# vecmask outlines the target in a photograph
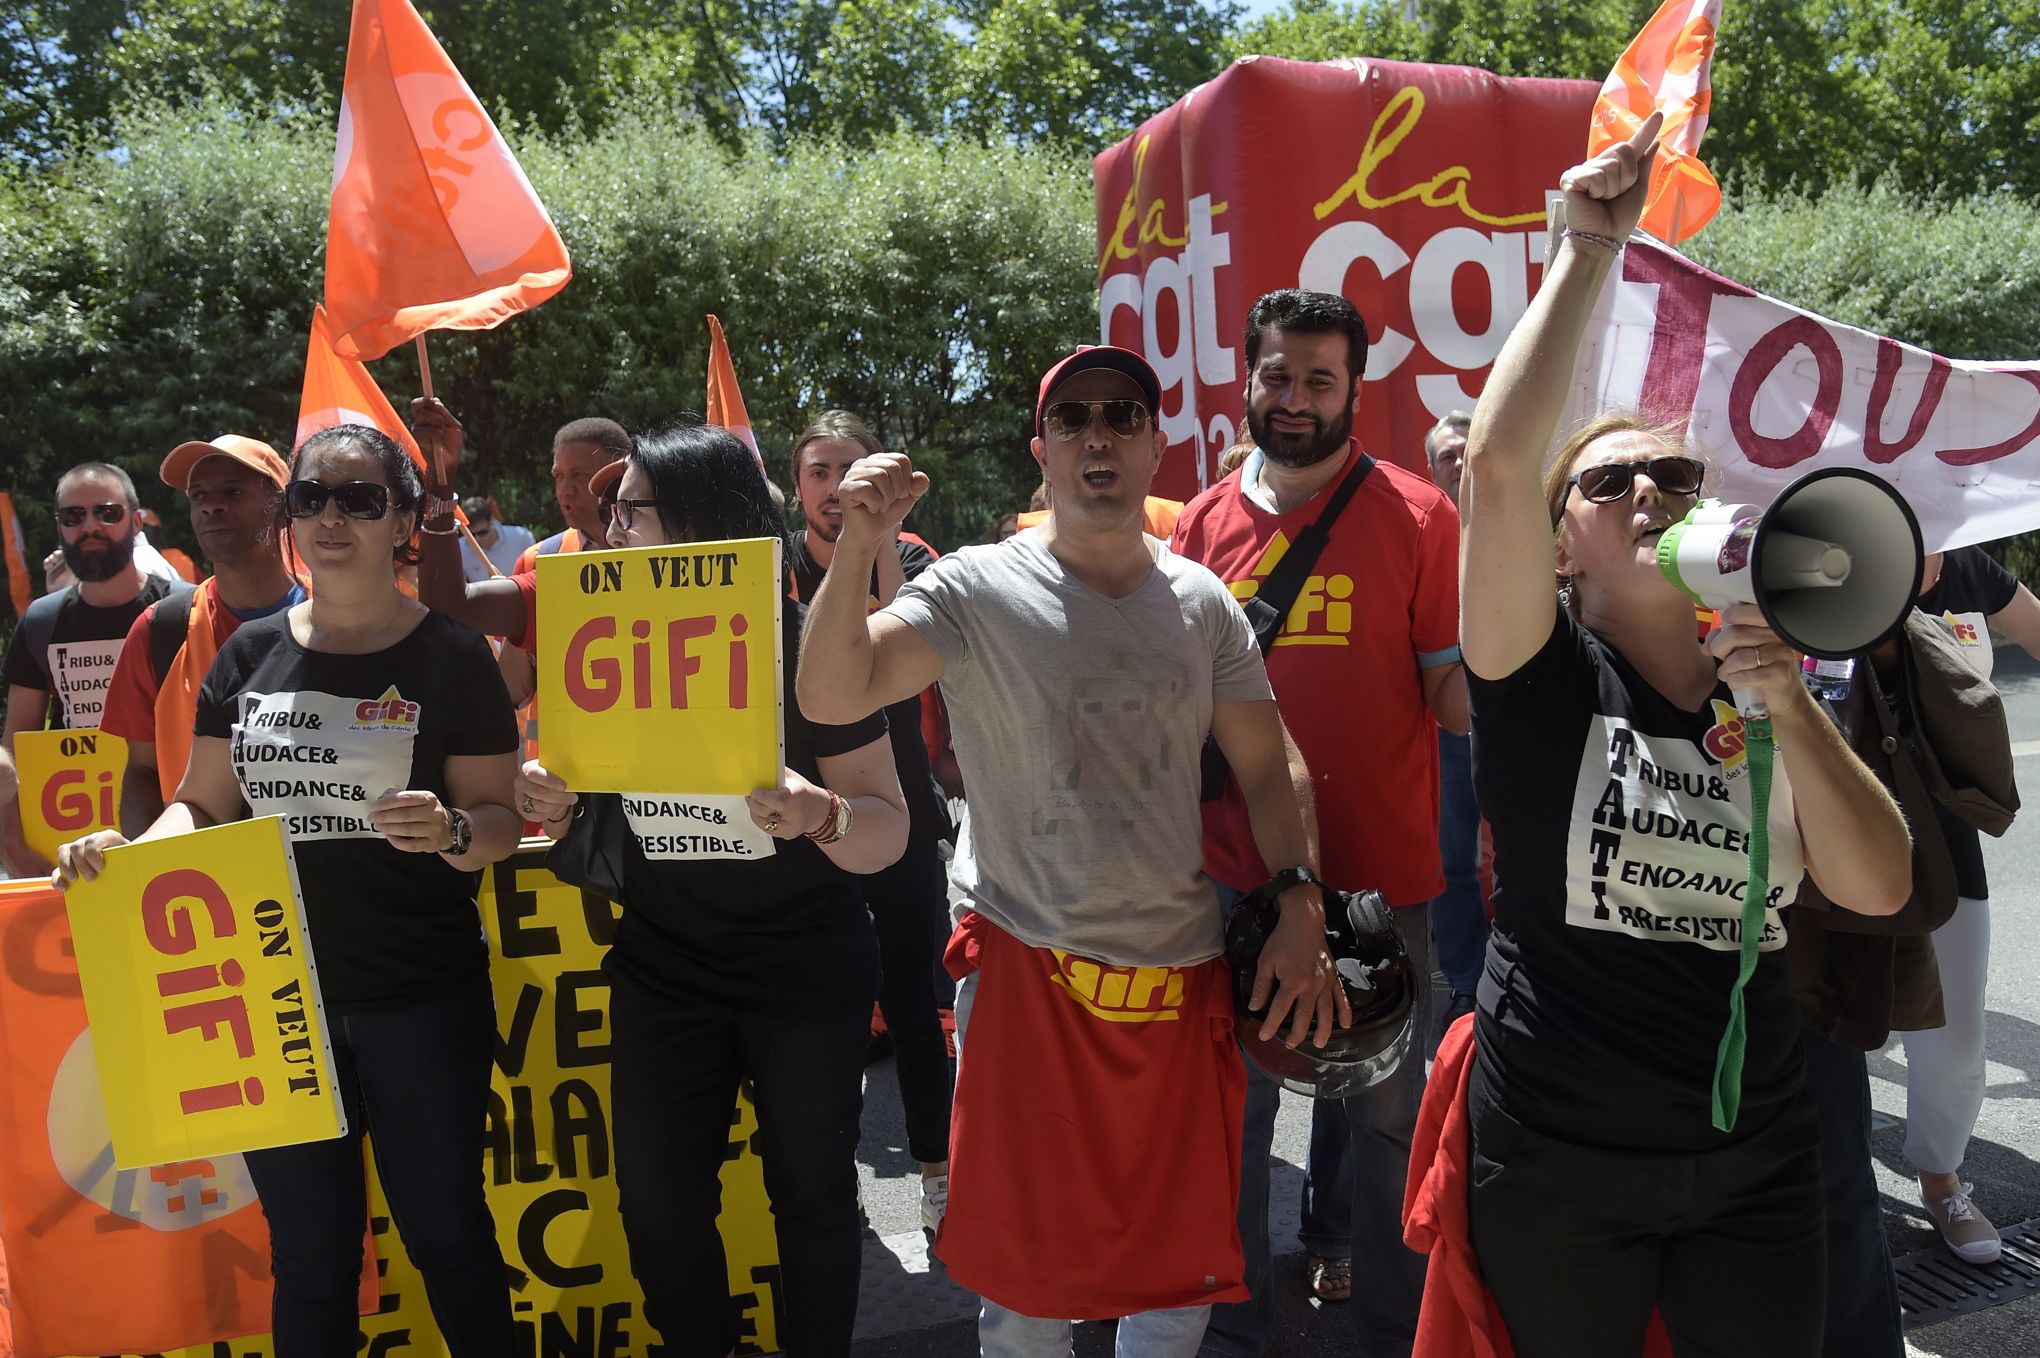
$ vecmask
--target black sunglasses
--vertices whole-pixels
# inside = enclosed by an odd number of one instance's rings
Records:
[[[1641,461],[1604,463],[1581,470],[1567,479],[1567,487],[1577,487],[1586,502],[1600,504],[1615,502],[1629,494],[1638,471],[1647,472],[1659,491],[1668,495],[1691,495],[1699,492],[1706,468],[1698,459],[1684,456],[1661,456]]]
[[[116,501],[89,506],[65,506],[56,510],[55,518],[60,525],[67,528],[75,528],[84,524],[88,514],[101,524],[110,526],[122,522],[128,512],[128,506]]]
[[[363,520],[379,520],[387,514],[390,503],[389,487],[381,484],[355,480],[335,487],[311,480],[299,480],[291,482],[285,492],[285,511],[290,518],[308,518],[320,514],[330,498],[347,517]]]
[[[1079,437],[1088,427],[1095,411],[1101,416],[1108,430],[1117,437],[1126,438],[1139,434],[1149,424],[1149,412],[1141,402],[1126,399],[1097,402],[1065,401],[1052,404],[1044,411],[1044,429],[1058,440],[1070,441]]]

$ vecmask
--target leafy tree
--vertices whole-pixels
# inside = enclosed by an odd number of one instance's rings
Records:
[[[853,408],[935,473],[936,490],[915,517],[920,530],[945,544],[978,538],[998,514],[1022,504],[1037,478],[1026,448],[1035,382],[1046,363],[1095,332],[1088,164],[1057,152],[888,133],[860,152],[828,139],[797,139],[776,157],[754,142],[733,158],[688,115],[654,103],[597,131],[521,136],[518,154],[574,255],[577,279],[555,299],[495,331],[431,336],[435,385],[471,433],[463,489],[495,492],[508,512],[540,526],[552,520],[545,467],[553,429],[571,417],[600,412],[638,429],[703,407],[708,311],[723,317],[753,420],[776,476],[789,441],[825,405]],[[304,109],[255,120],[218,95],[197,104],[132,111],[116,128],[123,154],[77,159],[63,175],[0,173],[0,388],[9,391],[10,476],[35,553],[53,544],[45,510],[58,470],[89,455],[124,464],[185,546],[183,519],[154,470],[176,441],[233,429],[288,446],[294,430],[309,315],[320,290],[332,132],[329,115]],[[398,407],[418,386],[408,346],[371,366]]]
[[[1257,54],[1315,61],[1361,56],[1390,60],[1420,60],[1426,41],[1425,32],[1401,4],[1344,0],[1292,0],[1290,8],[1265,14],[1235,29],[1226,39],[1228,57]]]

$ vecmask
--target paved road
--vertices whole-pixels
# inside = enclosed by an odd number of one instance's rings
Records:
[[[2040,1218],[2040,806],[1998,841],[1986,841],[1994,905],[1987,1098],[1966,1169],[1981,1209],[2003,1226]],[[918,1230],[917,1170],[907,1155],[892,1065],[885,1061],[869,1071],[861,1171],[872,1234],[867,1240],[865,1285],[856,1358],[959,1358],[975,1352],[973,1300],[930,1264]],[[1356,1354],[1344,1311],[1308,1303],[1295,1238],[1296,1198],[1308,1129],[1307,1101],[1286,1097],[1277,1131],[1273,1220],[1277,1252],[1278,1327],[1271,1352],[1278,1358]],[[1938,1246],[1902,1156],[1905,1064],[1896,1045],[1870,1059],[1874,1104],[1880,1116],[1874,1146],[1892,1249],[1897,1254]],[[2021,1302],[1919,1328],[1908,1334],[1908,1354],[1969,1358],[2036,1358],[2040,1353],[2040,1295]],[[2000,654],[1997,676],[2008,706],[2019,771],[2029,786],[2040,790],[2040,666],[2015,650]],[[1111,1354],[1110,1326],[1080,1325],[1075,1352],[1084,1358]]]

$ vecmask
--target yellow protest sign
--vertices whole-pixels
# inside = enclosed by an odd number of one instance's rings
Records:
[[[512,1280],[512,1310],[520,1355],[642,1358],[660,1351],[659,1336],[644,1317],[642,1291],[629,1268],[611,1146],[608,984],[600,965],[620,917],[619,907],[561,883],[543,868],[543,845],[533,845],[487,870],[478,901],[491,944],[499,1042],[486,1126],[485,1185]],[[728,1127],[719,1230],[724,1243],[731,1295],[739,1302],[739,1358],[778,1351],[783,1311],[775,1230],[754,1140],[758,1124],[750,1103],[739,1096]],[[380,1279],[380,1304],[359,1319],[358,1353],[403,1358],[445,1358],[448,1349],[434,1326],[421,1278],[393,1226],[370,1160],[370,1223]],[[164,1352],[161,1358],[274,1358],[272,1341],[260,1335],[225,1343]]]
[[[737,796],[777,783],[782,765],[779,542],[774,538],[548,555],[538,558],[538,708],[541,761],[575,790]]]
[[[117,828],[121,781],[127,759],[126,741],[117,736],[94,730],[41,730],[17,732],[14,749],[20,782],[19,806],[26,845],[52,862],[60,845],[100,829]]]
[[[332,1081],[333,1060],[290,850],[279,818],[271,816],[111,849],[99,877],[72,885],[66,900],[88,1019],[92,1030],[116,1166],[136,1168],[339,1136],[347,1124]]]

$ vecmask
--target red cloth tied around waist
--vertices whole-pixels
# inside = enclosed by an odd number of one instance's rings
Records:
[[[949,1204],[935,1248],[955,1281],[1009,1310],[1045,1319],[1107,1319],[1149,1310],[1246,1300],[1243,1259],[1236,1221],[1245,1072],[1235,1043],[1228,972],[1220,959],[1185,968],[1111,966],[1051,949],[1032,948],[973,912],[959,924],[944,958],[953,977],[977,974],[975,995],[963,1039],[952,1124]]]

